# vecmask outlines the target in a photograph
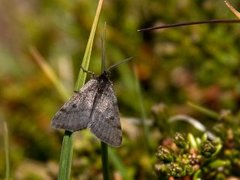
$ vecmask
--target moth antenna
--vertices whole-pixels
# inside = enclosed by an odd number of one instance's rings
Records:
[[[124,63],[133,59],[133,57],[128,57],[130,58],[127,58],[122,61],[118,63],[114,64],[107,69],[107,71],[112,71],[110,70],[118,66],[119,65]]]
[[[211,20],[201,21],[183,22],[172,24],[167,24],[159,26],[152,27],[140,29],[139,28],[138,32],[147,31],[155,30],[160,29],[172,28],[175,27],[188,26],[200,24],[212,24],[229,23],[240,23],[240,19],[215,19]]]
[[[84,69],[82,66],[80,67],[83,71],[84,72],[91,75],[91,76],[95,76],[95,73],[91,71]]]
[[[106,21],[104,24],[104,28],[101,39],[102,53],[102,58],[101,73],[103,73],[106,69],[106,49],[105,45],[106,33]]]

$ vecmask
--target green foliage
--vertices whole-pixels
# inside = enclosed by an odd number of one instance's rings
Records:
[[[155,165],[155,169],[158,177],[160,179],[164,178],[167,179],[171,177],[174,178],[179,178],[183,179],[187,177],[191,179],[226,179],[231,176],[234,177],[239,177],[238,168],[239,170],[240,154],[239,150],[240,148],[239,140],[240,122],[234,118],[229,111],[223,111],[223,112],[214,117],[219,117],[214,124],[212,130],[211,135],[209,134],[210,140],[207,134],[204,134],[201,139],[190,133],[186,136],[185,134],[180,133],[176,133],[172,139],[164,138],[161,144],[158,148],[156,156],[158,160]],[[217,114],[216,112],[212,112],[201,107],[201,108],[195,105],[194,107],[212,117],[212,114]],[[169,135],[171,130],[167,129]],[[195,122],[191,122],[192,124]]]
[[[157,154],[159,161],[155,166],[159,179],[165,176],[166,177],[182,178],[188,176],[197,176],[194,174],[199,174],[200,170],[202,178],[207,179],[211,179],[209,173],[211,173],[215,170],[216,172],[221,167],[225,165],[226,161],[217,158],[217,157],[225,159],[219,155],[222,145],[219,140],[211,141],[207,140],[205,134],[201,139],[193,137],[191,133],[186,137],[182,134],[177,133],[174,137],[173,140],[168,143],[168,145],[163,146],[159,146]],[[182,144],[184,139],[184,145]]]

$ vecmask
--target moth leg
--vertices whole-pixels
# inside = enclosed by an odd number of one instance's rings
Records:
[[[84,69],[82,66],[80,67],[83,71],[84,72],[91,75],[93,77],[95,77],[95,73],[91,71]]]

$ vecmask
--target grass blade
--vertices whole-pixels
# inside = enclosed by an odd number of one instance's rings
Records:
[[[72,162],[73,144],[73,133],[68,131],[65,131],[65,133],[63,139],[61,152],[59,164],[59,172],[58,179],[61,180],[70,179],[71,167]]]
[[[199,105],[195,104],[191,102],[186,103],[191,107],[195,109],[196,110],[197,110],[202,113],[216,120],[219,120],[221,117],[219,114],[213,111]]]
[[[58,178],[59,180],[63,180],[70,179],[71,166],[72,162],[73,144],[73,133],[68,131],[65,131],[63,139],[59,164],[59,173]],[[93,23],[88,41],[82,62],[78,77],[75,87],[75,90],[78,91],[85,83],[86,78],[87,74],[82,70],[82,68],[88,70],[88,69],[90,62],[91,53],[97,26],[99,19],[102,6],[103,2],[103,0],[99,0],[99,1],[95,16]],[[52,69],[46,62],[44,59],[36,49],[32,48],[30,48],[30,52],[34,59],[41,68],[46,75],[53,83],[56,88],[59,92],[62,98],[65,100],[69,97],[69,95],[66,90],[62,85],[55,74]],[[108,147],[105,143],[101,142],[102,150],[102,157],[103,167],[104,179],[109,179],[108,162]]]
[[[240,18],[240,12],[237,11],[228,1],[224,1],[226,5],[231,11],[234,15],[235,13],[235,15],[239,20]]]
[[[99,0],[98,6],[96,12],[96,13],[91,30],[90,34],[86,48],[82,63],[82,67],[87,70],[88,70],[89,64],[90,64],[90,60],[92,49],[94,39],[96,32],[97,25],[98,23],[101,10],[103,2],[103,0]],[[87,74],[80,68],[78,77],[77,82],[75,88],[77,90],[78,90],[84,85],[86,78]]]
[[[71,169],[72,160],[73,142],[72,144],[73,138],[73,133],[66,130],[63,139],[62,147],[61,152],[59,166],[59,179],[62,180],[70,179],[70,175]],[[88,70],[89,64],[90,64],[90,60],[92,49],[94,39],[96,32],[97,25],[98,23],[101,10],[103,2],[103,0],[99,0],[99,1],[96,13],[88,41],[81,66],[85,69]],[[78,77],[77,82],[75,88],[78,91],[85,83],[86,78],[87,74],[83,72],[82,68],[80,68]]]
[[[102,158],[102,162],[103,176],[103,180],[108,180],[110,179],[109,175],[109,171],[108,158],[108,145],[106,143],[102,142],[101,143]]]
[[[65,88],[59,80],[57,76],[54,72],[52,68],[50,66],[38,51],[36,48],[32,47],[30,47],[30,54],[31,54],[33,58],[42,70],[44,73],[54,85],[57,90],[62,98],[65,100],[69,98],[69,94],[66,90]]]

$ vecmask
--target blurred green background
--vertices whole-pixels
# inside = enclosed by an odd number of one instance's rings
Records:
[[[237,117],[239,113],[240,99],[239,62],[240,28],[239,24],[201,25],[148,32],[137,32],[137,29],[165,23],[174,23],[184,21],[229,18],[235,18],[222,1],[210,0],[193,1],[189,0],[171,0],[167,1],[151,0],[134,0],[130,1],[118,0],[105,0],[101,15],[92,55],[90,70],[100,74],[101,54],[102,50],[100,40],[105,21],[107,24],[106,51],[108,66],[131,56],[135,59],[127,64],[121,65],[112,72],[112,79],[119,104],[122,120],[124,138],[122,147],[114,150],[120,159],[111,162],[112,173],[115,179],[122,179],[116,164],[120,162],[129,179],[146,179],[154,176],[153,165],[155,158],[155,151],[162,135],[159,128],[152,123],[149,127],[148,141],[150,151],[143,148],[143,128],[139,126],[141,117],[145,117],[150,122],[154,122],[151,110],[155,104],[164,104],[167,108],[169,115],[184,114],[191,115],[200,120],[200,115],[185,104],[189,101],[219,112],[223,109],[230,109]],[[30,1],[0,0],[0,6],[0,129],[0,179],[4,178],[6,165],[5,165],[3,121],[7,123],[9,134],[10,171],[12,179],[56,179],[62,138],[62,132],[51,129],[50,124],[51,119],[63,102],[53,85],[37,65],[29,51],[30,47],[35,47],[51,66],[70,94],[74,86],[88,38],[98,1],[80,0],[65,1],[61,0],[34,0]],[[101,163],[99,142],[86,130],[76,133],[74,144],[73,170],[72,175],[73,179],[101,179]],[[236,0],[230,1],[234,7],[239,7],[240,2]],[[136,79],[139,83],[141,92],[139,96]]]

